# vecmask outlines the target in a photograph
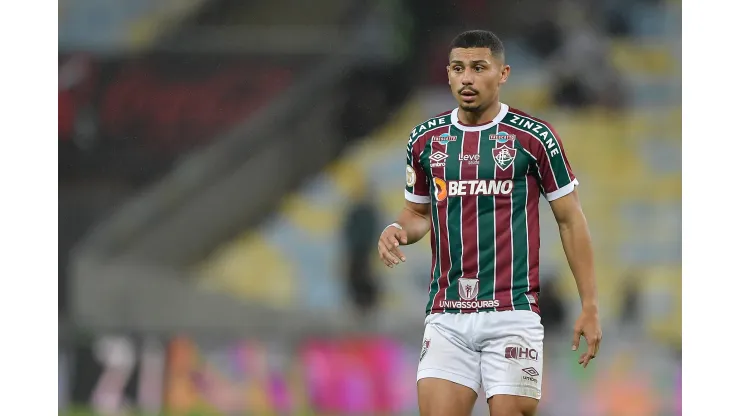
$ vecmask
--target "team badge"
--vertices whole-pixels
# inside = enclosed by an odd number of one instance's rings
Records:
[[[409,187],[413,187],[416,181],[416,175],[414,170],[411,166],[407,165],[406,168],[406,186]]]
[[[516,156],[517,150],[512,148],[506,147],[505,146],[492,149],[493,158],[497,166],[504,170],[511,166]]]

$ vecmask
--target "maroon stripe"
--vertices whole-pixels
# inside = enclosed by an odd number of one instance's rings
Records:
[[[540,314],[540,309],[538,305],[537,304],[533,304],[532,306],[531,304],[532,311],[538,314]]]
[[[538,207],[539,199],[539,187],[537,182],[537,178],[532,175],[527,176],[528,195],[526,208],[527,210],[527,219],[529,250],[529,285],[530,289],[528,293],[535,297],[539,289],[539,254],[540,242],[539,211]],[[533,311],[537,305],[532,303]]]
[[[449,285],[449,274],[451,265],[447,224],[447,197],[442,201],[436,201],[436,199],[432,202],[436,208],[438,220],[440,241],[439,242],[439,251],[436,258],[440,260],[440,267],[439,290],[435,296],[433,301],[431,313],[444,312],[440,302],[446,298],[446,290]],[[431,168],[432,177],[437,178],[444,179],[445,167],[435,167]],[[446,146],[434,141],[431,145],[431,154],[437,151],[441,151],[446,153]],[[433,194],[431,198],[436,198]],[[449,126],[446,131],[449,132]]]
[[[462,277],[467,278],[477,278],[478,268],[478,227],[477,204],[477,196],[473,195],[462,196],[461,217],[462,215],[462,238],[463,248],[462,271]],[[480,132],[465,132],[463,145],[462,154],[470,156],[479,155],[479,144]],[[477,165],[473,164],[469,164],[469,161],[461,160],[460,163],[461,174],[460,178],[477,178]],[[461,309],[461,313],[467,313],[476,312],[476,308]],[[474,189],[468,189],[469,193],[473,193]]]
[[[512,236],[511,229],[512,205],[511,194],[507,195],[497,195],[494,197],[496,230],[496,261],[495,299],[499,301],[499,306],[496,310],[503,311],[512,309],[511,289],[513,268],[512,267]]]

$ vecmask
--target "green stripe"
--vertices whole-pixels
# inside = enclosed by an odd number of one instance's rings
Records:
[[[479,292],[478,299],[485,300],[494,300],[495,276],[495,264],[496,258],[495,245],[496,231],[495,227],[494,196],[479,195],[478,200],[478,225],[479,247]],[[483,179],[493,178],[496,167],[492,152],[496,145],[496,141],[488,139],[490,135],[495,135],[498,131],[498,124],[492,128],[482,132],[480,138],[480,163],[478,169],[478,178]]]
[[[449,274],[450,280],[450,284],[446,291],[446,300],[460,300],[458,289],[457,279],[462,273],[462,229],[461,225],[462,213],[462,197],[448,197],[447,202],[447,215],[448,233],[451,267]],[[462,145],[464,132],[452,125],[449,135],[457,137],[457,140],[448,143],[446,152],[449,156],[446,160],[445,172],[446,180],[460,180],[460,163],[458,155],[462,153]],[[459,312],[459,310],[446,310],[449,312]]]
[[[512,229],[513,249],[512,253],[513,267],[512,303],[515,309],[532,310],[525,295],[528,288],[528,232],[526,216],[527,184],[527,176],[521,174],[514,179],[514,184],[512,192]]]

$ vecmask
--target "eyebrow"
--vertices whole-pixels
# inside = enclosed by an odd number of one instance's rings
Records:
[[[476,61],[471,61],[471,64],[478,64],[482,63],[487,64],[491,64],[486,60],[474,60]],[[464,66],[464,62],[459,60],[453,60],[449,62],[451,63],[449,64],[463,64]]]

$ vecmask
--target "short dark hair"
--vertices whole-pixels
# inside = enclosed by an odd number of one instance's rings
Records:
[[[489,48],[493,56],[503,62],[504,60],[504,46],[502,41],[492,32],[484,30],[471,30],[458,34],[453,40],[450,46],[450,51],[455,48]]]

